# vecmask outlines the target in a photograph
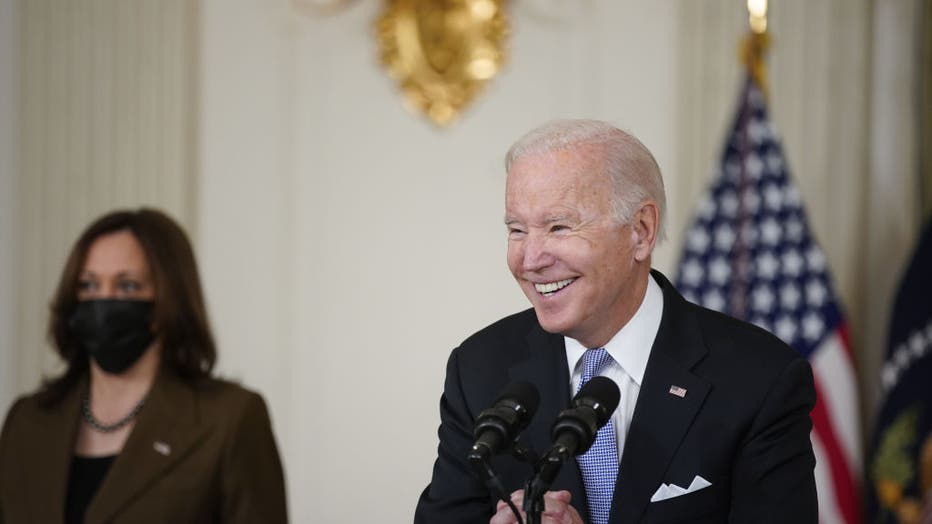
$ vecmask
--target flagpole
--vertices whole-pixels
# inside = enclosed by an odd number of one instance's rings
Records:
[[[736,215],[738,227],[736,233],[734,249],[734,273],[730,299],[730,314],[744,320],[750,320],[748,312],[748,300],[751,275],[751,263],[750,240],[744,237],[750,229],[752,218],[746,208],[746,195],[754,189],[749,187],[746,160],[753,153],[748,134],[748,120],[751,116],[751,86],[746,86],[742,102],[740,132],[737,145],[740,160],[737,185],[738,205]],[[764,56],[769,44],[769,35],[767,31],[767,0],[747,0],[750,31],[748,35],[742,42],[740,49],[740,58],[746,69],[749,82],[753,82],[766,99],[766,69]]]

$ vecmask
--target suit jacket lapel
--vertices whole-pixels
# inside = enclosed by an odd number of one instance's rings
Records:
[[[167,373],[162,373],[156,380],[136,423],[121,452],[113,464],[86,512],[86,521],[90,523],[109,521],[128,503],[145,491],[163,474],[192,450],[210,430],[199,422],[196,396],[192,389]]]
[[[694,419],[711,387],[707,381],[691,372],[692,367],[704,357],[708,350],[702,345],[700,331],[694,319],[686,309],[685,301],[661,274],[653,272],[664,293],[664,310],[658,334],[653,345],[624,448],[614,495],[611,523],[637,522],[646,508],[651,496],[663,481],[666,470],[675,452]],[[680,397],[669,392],[672,385],[686,390],[685,396]]]
[[[34,453],[19,459],[23,467],[23,482],[27,484],[25,492],[33,498],[28,501],[36,522],[60,522],[64,520],[64,511],[70,468],[79,420],[81,398],[87,390],[87,380],[85,376],[76,386],[71,388],[63,400],[47,411],[42,412],[35,428],[29,432],[35,436],[32,449]]]
[[[514,380],[524,380],[534,384],[540,394],[540,402],[537,413],[522,437],[523,442],[539,453],[545,453],[551,445],[551,427],[560,411],[568,407],[571,399],[569,375],[563,337],[545,332],[538,324],[526,336],[528,350],[526,359],[509,368],[509,375]],[[570,459],[563,466],[553,484],[553,490],[565,489],[571,492],[573,504],[579,511],[585,522],[588,520],[587,507],[583,485],[575,459]]]

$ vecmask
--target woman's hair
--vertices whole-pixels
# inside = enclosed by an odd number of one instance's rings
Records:
[[[77,290],[88,252],[92,244],[102,236],[122,231],[130,232],[140,244],[148,264],[155,291],[153,318],[161,348],[161,366],[187,381],[195,382],[210,375],[216,360],[216,348],[210,328],[194,254],[186,234],[177,223],[165,214],[153,209],[142,208],[138,210],[117,210],[98,218],[81,235],[71,249],[52,301],[48,334],[56,350],[66,363],[66,371],[60,376],[47,381],[43,389],[44,400],[48,403],[57,403],[89,368],[88,354],[69,328],[69,320],[78,302]]]

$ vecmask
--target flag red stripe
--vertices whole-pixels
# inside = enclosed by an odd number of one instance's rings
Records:
[[[836,327],[836,331],[840,337],[842,341],[842,345],[849,360],[852,364],[853,367],[855,362],[853,355],[853,352],[851,348],[850,340],[850,336],[847,324],[844,320]]]
[[[822,401],[821,388],[817,377],[815,377],[815,387],[817,395],[817,402],[811,414],[815,431],[818,435],[828,456],[829,465],[838,506],[847,524],[860,524],[861,518],[856,485],[849,466],[836,436],[825,405]]]

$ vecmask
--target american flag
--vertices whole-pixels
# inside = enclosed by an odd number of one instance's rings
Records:
[[[700,203],[694,223],[687,232],[685,246],[676,280],[677,287],[688,300],[755,324],[774,333],[808,359],[812,365],[818,399],[811,415],[814,427],[811,437],[817,461],[815,472],[821,524],[861,523],[857,480],[862,468],[856,381],[846,324],[832,287],[823,252],[812,237],[799,194],[790,177],[779,139],[768,117],[765,98],[750,76],[745,84],[730,137],[725,147],[715,182]]]

